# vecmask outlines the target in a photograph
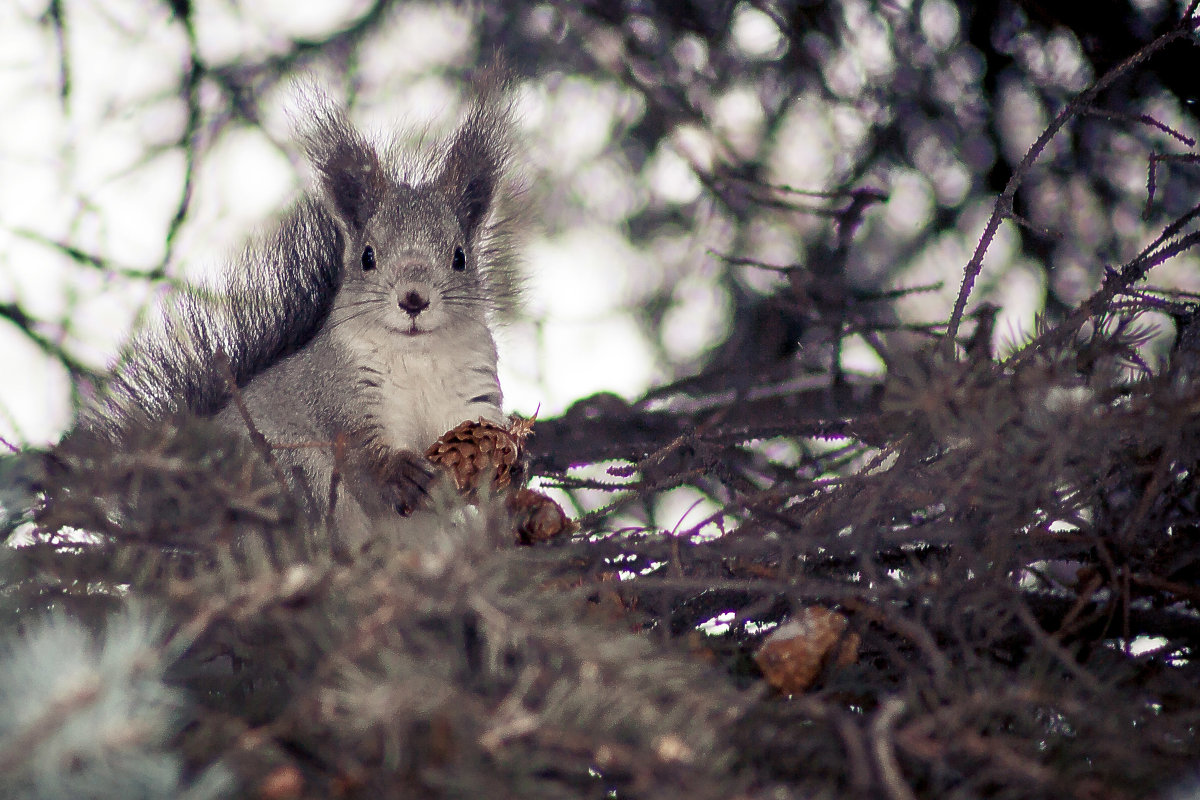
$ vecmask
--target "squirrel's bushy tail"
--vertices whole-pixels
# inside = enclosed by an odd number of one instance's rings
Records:
[[[154,325],[134,340],[112,372],[99,402],[83,413],[82,428],[115,435],[126,428],[181,413],[212,416],[230,400],[229,376],[241,387],[265,368],[305,346],[325,321],[341,281],[342,247],[339,231],[321,204],[307,197],[291,210],[271,233],[250,244],[236,260],[223,286],[190,288],[167,300]]]

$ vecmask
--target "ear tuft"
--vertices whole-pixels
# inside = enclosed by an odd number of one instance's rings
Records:
[[[434,184],[448,198],[462,228],[468,239],[473,239],[495,204],[497,192],[509,164],[512,148],[512,126],[511,101],[502,95],[507,85],[503,76],[492,74],[476,84],[477,96],[466,118],[447,144]]]
[[[331,211],[350,231],[361,232],[380,205],[387,179],[384,168],[376,150],[353,127],[342,112],[323,96],[317,96],[309,100],[309,118],[301,128],[300,139],[308,156],[316,171],[324,198]]]

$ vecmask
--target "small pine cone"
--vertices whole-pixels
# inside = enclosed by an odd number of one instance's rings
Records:
[[[532,427],[532,422],[517,419],[508,429],[482,419],[461,423],[438,439],[426,452],[426,457],[451,472],[460,491],[475,489],[489,479],[494,490],[503,490],[520,481],[523,465],[521,459],[524,440]]]
[[[293,765],[289,764],[276,768],[268,774],[258,788],[258,796],[264,800],[296,800],[304,795],[305,781],[299,769]]]
[[[808,690],[814,684],[826,665],[831,661],[838,666],[848,666],[857,660],[860,637],[856,632],[845,633],[848,619],[839,612],[818,606],[811,606],[802,609],[769,635],[753,657],[769,683],[784,694],[797,694]]]
[[[532,544],[550,539],[557,536],[572,533],[578,529],[578,525],[569,519],[559,504],[549,497],[533,490],[521,489],[508,500],[508,507],[514,518],[514,526],[519,544]]]

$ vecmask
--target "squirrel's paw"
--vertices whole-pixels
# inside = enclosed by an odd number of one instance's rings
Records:
[[[376,466],[376,476],[383,488],[384,500],[390,506],[401,516],[410,516],[429,496],[430,488],[437,475],[435,466],[421,454],[406,450],[390,451]]]

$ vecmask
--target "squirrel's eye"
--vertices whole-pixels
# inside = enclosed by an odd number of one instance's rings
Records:
[[[364,271],[369,271],[375,269],[376,265],[375,254],[372,246],[367,245],[364,250],[361,259],[362,267]]]
[[[463,249],[460,247],[456,247],[453,256],[452,269],[456,271],[462,271],[466,269],[465,255]]]

